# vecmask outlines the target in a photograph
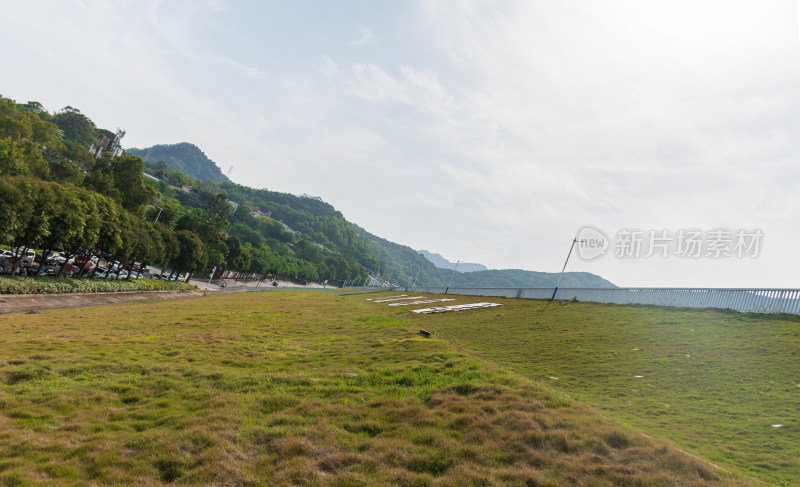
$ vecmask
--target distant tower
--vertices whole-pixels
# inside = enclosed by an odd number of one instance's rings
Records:
[[[118,128],[112,145],[109,151],[115,156],[113,157],[118,157],[122,152],[121,145],[120,147],[121,139],[126,135],[126,131]]]
[[[113,140],[113,142],[105,135],[103,135],[96,148],[93,144],[88,151],[92,152],[95,158],[99,158],[104,152],[111,152],[113,157],[117,157],[123,153],[119,143],[126,133],[124,130],[118,128]]]
[[[230,165],[228,169],[227,174],[228,179],[230,179],[231,174],[233,170],[233,165]]]
[[[109,140],[107,136],[103,135],[96,148],[93,144],[90,150],[93,154],[95,158],[98,158],[106,151],[109,144]]]

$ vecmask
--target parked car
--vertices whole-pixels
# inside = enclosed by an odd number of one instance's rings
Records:
[[[20,257],[20,261],[22,265],[29,266],[33,263],[36,255],[35,250],[29,249]],[[12,251],[13,256],[16,256],[22,250],[17,248],[13,248]]]
[[[13,255],[11,251],[4,249],[0,249],[0,258],[8,259],[9,258],[13,257]]]
[[[41,276],[52,276],[56,274],[56,270],[52,267],[44,266],[40,275]],[[34,276],[38,273],[39,265],[35,265],[28,269],[28,276]]]
[[[59,252],[51,252],[46,259],[46,263],[50,265],[63,265],[67,260],[63,254]]]

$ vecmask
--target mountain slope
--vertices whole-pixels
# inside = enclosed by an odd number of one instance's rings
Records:
[[[133,148],[126,151],[132,154],[138,156],[148,162],[154,162],[163,161],[170,168],[184,173],[192,178],[220,182],[229,182],[228,178],[224,175],[216,163],[208,158],[196,145],[186,142],[176,144],[158,145],[142,149]]]
[[[274,220],[279,220],[293,231],[308,237],[311,241],[339,255],[353,260],[374,274],[397,285],[408,286],[414,283],[419,286],[447,286],[449,282],[458,287],[554,287],[558,279],[558,274],[516,270],[488,270],[481,264],[460,263],[454,273],[455,264],[435,253],[420,251],[381,238],[350,222],[331,205],[320,200],[238,185],[227,180],[220,181],[206,177],[204,181],[195,181],[191,194],[175,194],[183,203],[201,208],[217,194],[224,193],[230,201],[270,214]],[[150,161],[162,160],[170,167],[189,169],[175,169],[184,172],[213,168],[222,178],[218,167],[204,155],[200,149],[188,143],[155,146],[148,149],[133,149],[129,151]],[[611,283],[591,273],[566,273],[561,280],[562,287],[616,287]],[[324,268],[325,256],[319,255],[310,260],[317,261]],[[346,274],[346,269],[339,269],[338,274]],[[239,233],[240,238],[247,239],[244,233]],[[201,177],[186,173],[196,179]]]
[[[383,270],[382,277],[400,286],[408,286],[412,284],[423,287],[451,286],[456,287],[534,287],[553,288],[559,280],[559,273],[548,273],[514,269],[461,272],[461,263],[458,270],[439,268],[421,254],[407,246],[397,244],[371,234],[362,228],[354,225],[360,235],[372,248],[375,258],[381,261]],[[568,272],[563,274],[559,286],[564,287],[591,288],[615,288],[614,284],[594,274],[583,272]]]
[[[564,273],[559,283],[559,273],[551,273],[539,272],[516,269],[506,269],[502,270],[491,270],[472,272],[464,274],[457,272],[454,277],[452,286],[457,287],[509,287],[554,288],[558,282],[559,287],[568,288],[616,288],[614,284],[594,274],[585,272],[568,272]]]
[[[430,252],[426,250],[418,250],[417,252],[433,263],[437,267],[443,269],[448,269],[452,270],[456,268],[457,263],[457,270],[464,273],[489,270],[486,266],[476,263],[467,263],[463,262],[455,263],[450,261],[439,254]]]

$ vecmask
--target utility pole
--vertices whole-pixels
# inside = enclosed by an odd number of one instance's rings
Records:
[[[571,245],[568,255],[566,259],[563,267],[556,284],[553,295],[552,294],[551,300],[554,299],[560,284],[560,282],[566,267],[569,259],[576,243],[580,242],[584,242],[584,240],[579,240],[576,238],[574,238]]]
[[[159,210],[159,211],[156,218],[154,222],[154,224],[157,223],[161,213],[163,210],[163,208],[152,205],[147,205],[154,208],[158,208]]]
[[[208,288],[208,286],[210,286],[211,279],[212,279],[216,270],[216,265],[212,270],[210,274],[209,280],[207,286],[204,291],[203,296],[206,296]]]
[[[406,287],[406,291],[408,291],[408,288],[411,287],[412,279],[413,279],[410,274],[409,277],[408,283]]]
[[[451,277],[445,292],[445,294],[447,294],[449,290],[449,288],[452,283],[453,278],[457,268],[461,261],[459,260],[457,260],[457,262],[451,274]]]
[[[421,270],[421,268],[419,268],[415,276],[411,285],[411,287],[415,287],[416,281]]]

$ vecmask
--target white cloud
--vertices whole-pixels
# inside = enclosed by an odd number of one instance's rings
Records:
[[[800,214],[797,134],[800,72],[795,4],[769,0],[763,2],[678,0],[667,5],[619,0],[549,2],[417,1],[417,18],[394,17],[396,24],[379,24],[367,15],[354,18],[363,26],[357,39],[343,46],[335,18],[329,32],[307,32],[297,24],[273,25],[274,38],[261,38],[274,7],[240,9],[246,16],[229,16],[236,3],[154,0],[146,2],[14,2],[3,12],[13,19],[0,33],[0,52],[10,64],[27,67],[4,77],[4,96],[28,92],[54,110],[68,104],[78,107],[102,126],[128,128],[128,145],[193,141],[224,168],[235,164],[234,178],[248,185],[321,195],[366,229],[399,242],[492,266],[558,270],[576,227],[590,222],[612,231],[622,226],[659,227],[736,225],[765,228],[771,249],[759,262],[764,286],[789,281],[786,251],[800,236],[794,228]],[[715,286],[734,281],[733,272],[705,263],[662,264],[609,262],[582,268],[628,284],[684,284],[687,269],[695,269],[697,282]],[[296,17],[314,21],[311,9]],[[735,269],[752,273],[753,263]]]
[[[774,2],[756,6],[739,2],[673,2],[667,11],[656,11],[651,4],[622,2],[548,4],[510,1],[500,8],[485,2],[460,2],[457,7],[421,1],[424,22],[437,36],[437,43],[457,71],[443,81],[445,88],[466,76],[456,102],[474,124],[462,124],[459,137],[445,141],[457,157],[477,164],[460,164],[451,177],[492,203],[486,204],[487,225],[497,228],[513,226],[522,234],[531,233],[525,225],[540,224],[567,239],[580,223],[607,222],[614,224],[733,224],[738,221],[763,223],[784,215],[763,213],[768,206],[797,207],[798,200],[784,178],[797,173],[796,164],[785,154],[795,154],[798,147],[790,138],[795,126],[784,126],[799,100],[787,79],[798,79],[798,62],[789,58],[795,46],[787,45],[785,32],[770,22],[780,19],[781,5]],[[546,253],[532,265],[541,269],[552,257]],[[797,237],[788,229],[783,229],[782,240]],[[518,255],[519,248],[505,254]]]
[[[355,40],[347,42],[348,45],[363,46],[375,43],[378,39],[374,33],[371,29],[366,27],[361,27],[361,34],[359,38]]]
[[[262,78],[266,76],[266,73],[259,69],[251,66],[246,65],[229,58],[223,57],[222,56],[221,60],[238,71],[246,75],[251,76],[258,78]]]

